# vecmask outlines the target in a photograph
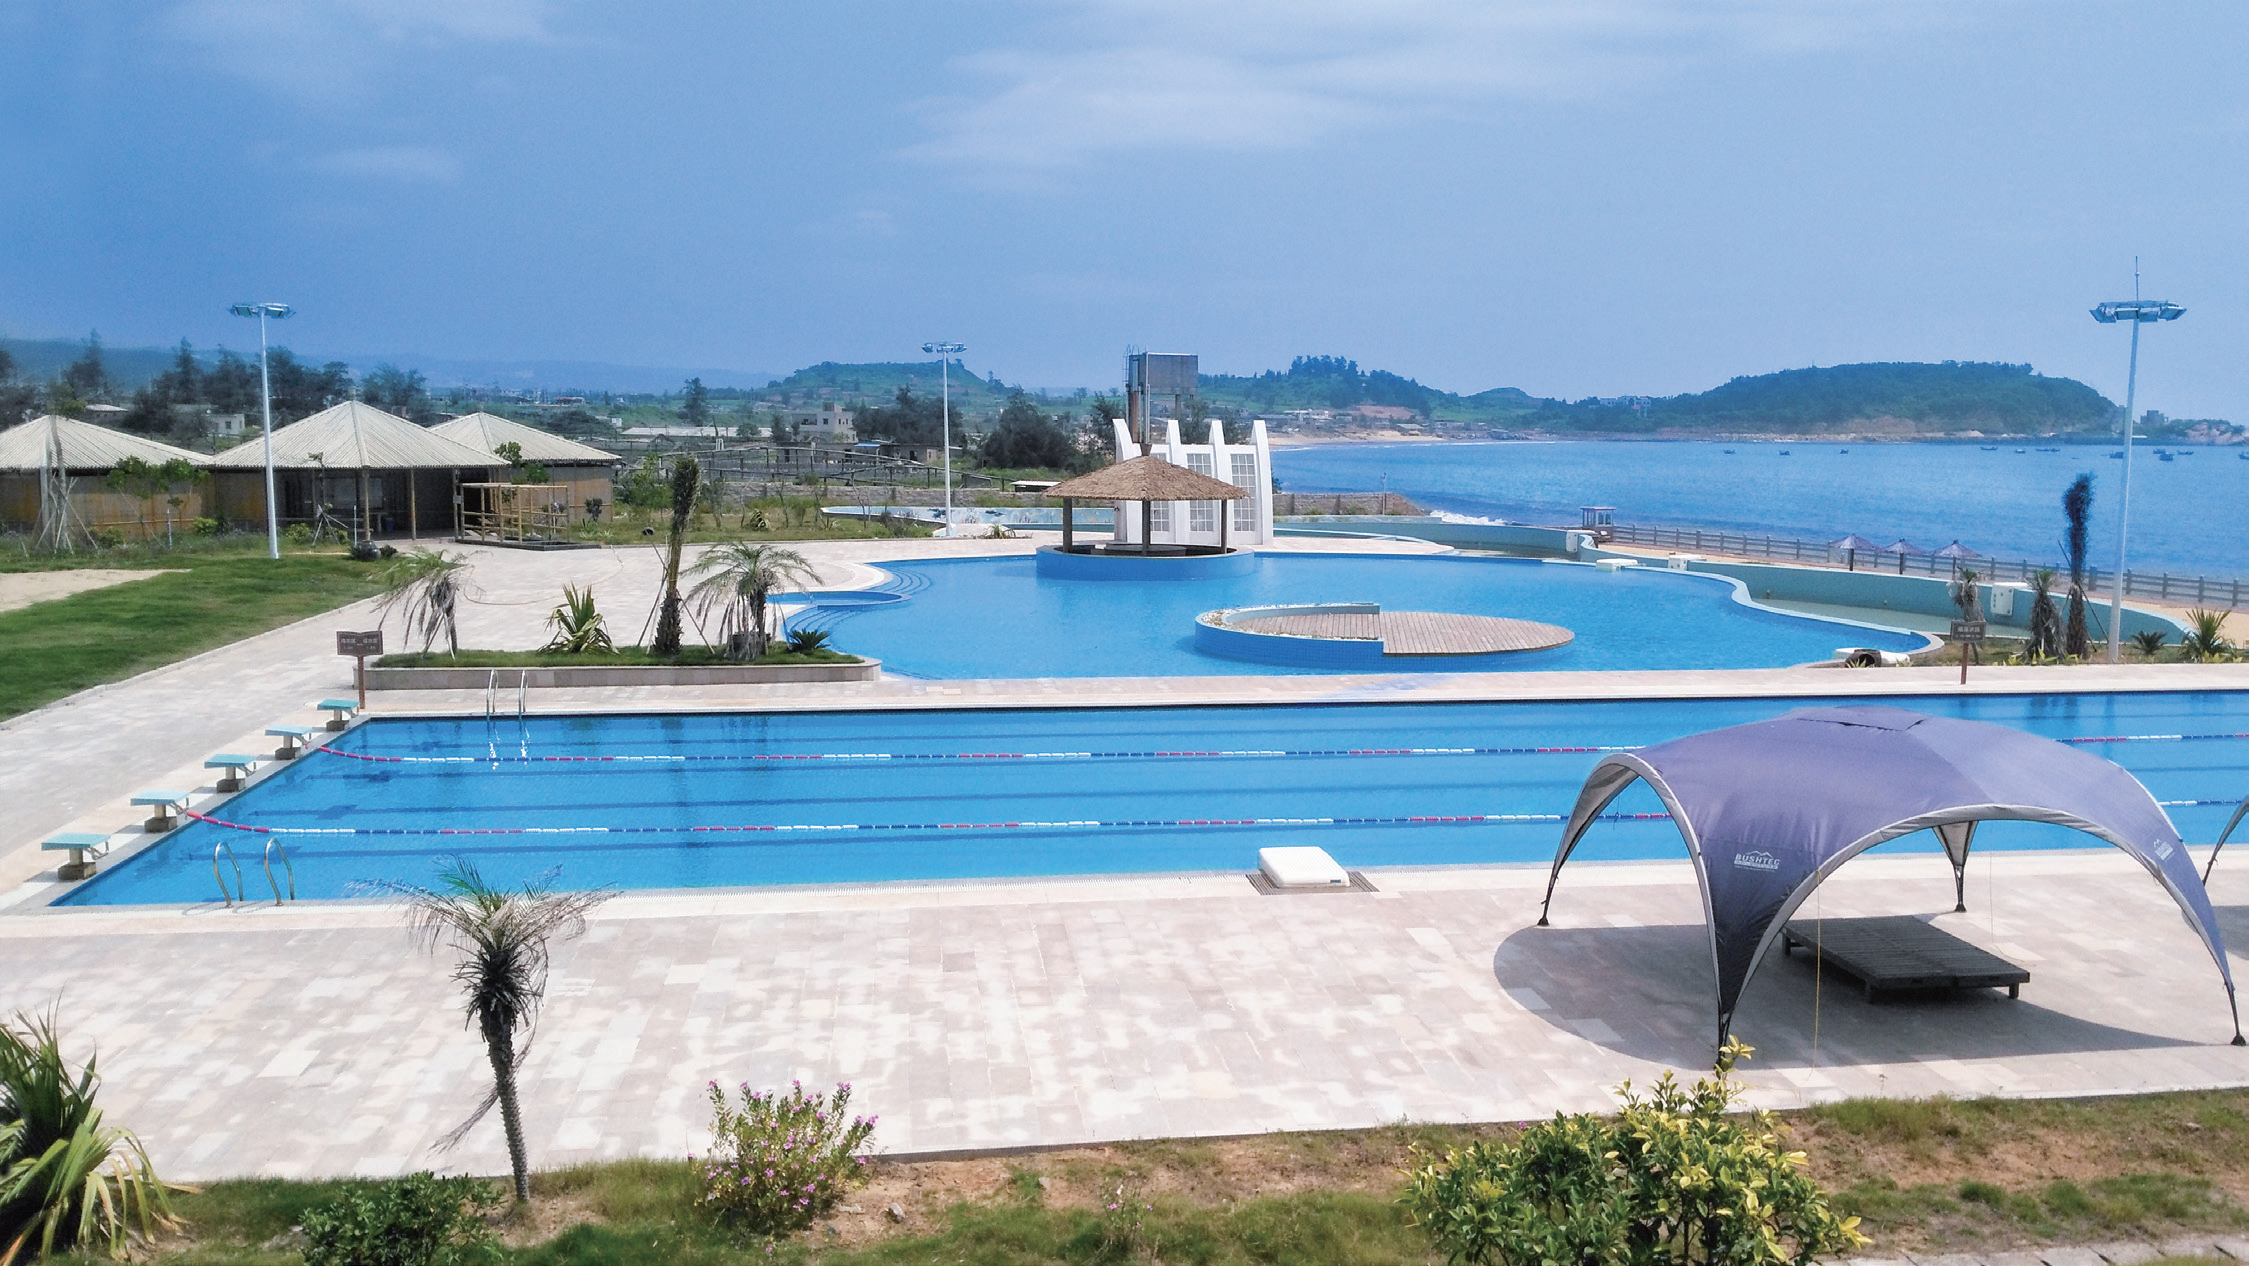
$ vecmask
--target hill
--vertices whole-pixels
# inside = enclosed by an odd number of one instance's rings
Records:
[[[2030,365],[1949,361],[1940,363],[1885,362],[1792,370],[1734,379],[1709,391],[1672,397],[1552,402],[1520,419],[1522,425],[1550,431],[1638,434],[1857,434],[1905,436],[1963,434],[2048,435],[2103,432],[2113,427],[2118,407],[2083,382],[2038,375]]]

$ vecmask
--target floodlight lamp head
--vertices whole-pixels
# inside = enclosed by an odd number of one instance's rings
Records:
[[[931,342],[922,345],[922,349],[925,353],[937,355],[954,355],[965,351],[965,344],[954,342]]]
[[[230,309],[232,314],[244,317],[265,317],[271,319],[283,319],[293,314],[293,308],[286,304],[274,303],[241,303],[233,305]]]
[[[2185,310],[2183,306],[2166,301],[2134,300],[2101,303],[2090,311],[2094,319],[2102,323],[2171,321],[2183,316]]]

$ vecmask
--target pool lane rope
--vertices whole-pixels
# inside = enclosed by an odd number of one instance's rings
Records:
[[[744,833],[788,833],[1142,829],[1175,828],[1402,826],[1559,824],[1565,820],[1565,814],[1476,814],[1369,817],[1213,818],[837,824],[764,824],[664,826],[465,827],[437,828],[281,827],[240,823],[182,809],[183,816],[226,829],[274,835],[359,837],[380,836],[579,835],[670,835]],[[1597,819],[1604,822],[1668,821],[1669,813],[1606,813]]]
[[[1401,747],[1346,748],[920,753],[870,752],[608,755],[497,755],[496,747],[485,756],[464,755],[452,756],[387,755],[350,751],[322,744],[312,750],[369,763],[439,764],[612,763],[687,763],[698,762],[772,764],[816,762],[970,762],[1008,760],[1191,759],[1440,756],[1508,756],[1568,754],[1605,754],[1638,750],[1637,746]],[[2055,740],[2070,746],[2146,742],[2199,742],[2249,739],[2249,732],[2233,733],[2112,735],[2072,737]]]

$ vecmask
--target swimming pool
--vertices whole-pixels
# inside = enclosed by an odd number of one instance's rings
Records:
[[[790,627],[828,629],[839,649],[880,658],[886,672],[937,679],[1334,673],[1361,669],[1265,664],[1223,658],[1196,650],[1195,619],[1219,608],[1300,603],[1373,602],[1388,611],[1430,611],[1508,617],[1563,626],[1577,635],[1569,646],[1506,657],[1511,670],[1675,669],[1772,667],[1828,660],[1838,646],[1861,645],[1897,652],[1925,647],[1922,636],[1774,611],[1736,601],[1737,585],[1728,578],[1636,568],[1606,574],[1586,566],[1486,557],[1261,553],[1247,575],[1199,580],[1075,580],[1038,576],[1031,557],[900,561],[880,564],[891,578],[872,592],[901,596],[901,602],[817,605],[791,618]],[[1387,661],[1383,671],[1462,671],[1461,666],[1435,658]]]
[[[1316,843],[1349,867],[1547,862],[1581,780],[1604,749],[1636,746],[1806,708],[1868,699],[1721,700],[537,717],[489,730],[484,719],[371,719],[210,812],[218,821],[190,823],[66,895],[70,905],[217,901],[212,854],[223,843],[240,859],[251,899],[271,899],[259,863],[265,844],[279,840],[302,898],[336,898],[371,880],[427,881],[448,857],[465,856],[501,883],[555,869],[563,886],[648,889],[886,880],[1251,869],[1263,845]],[[2070,740],[2142,735],[2215,736],[2091,745],[2143,779],[2191,843],[2211,840],[2249,783],[2249,692],[1949,697],[1883,701]],[[1682,857],[1674,827],[1660,818],[1609,821],[1588,837],[1581,858]],[[1978,847],[2084,847],[2088,838],[2048,825],[1995,821],[1978,832]],[[1660,814],[1661,804],[1641,786],[1613,806],[1621,815]],[[1933,848],[1926,834],[1884,847]]]

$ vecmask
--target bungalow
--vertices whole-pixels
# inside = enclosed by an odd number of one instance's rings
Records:
[[[503,464],[495,456],[358,401],[347,401],[275,430],[271,438],[279,518],[284,524],[311,523],[322,509],[361,537],[403,533],[418,538],[425,525],[444,532],[452,525],[456,484],[487,479]],[[212,498],[223,518],[240,523],[264,522],[265,514],[265,441],[255,433],[244,442],[205,460],[213,471]]]

